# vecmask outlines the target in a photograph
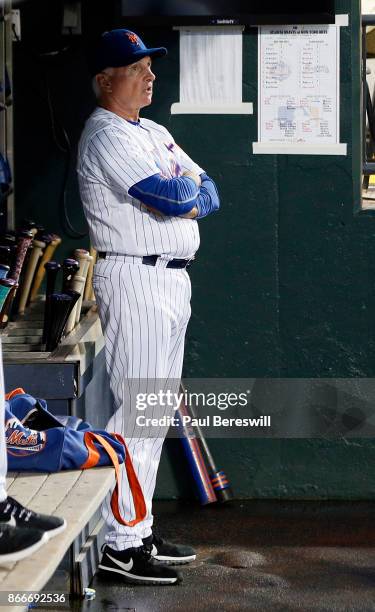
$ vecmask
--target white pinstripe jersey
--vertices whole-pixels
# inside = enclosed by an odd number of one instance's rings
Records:
[[[148,119],[141,119],[139,124],[134,124],[103,108],[97,108],[87,120],[79,144],[77,168],[81,198],[89,227],[91,243],[96,250],[139,256],[155,254],[184,258],[191,257],[199,247],[199,236],[198,223],[194,220],[163,216],[152,213],[138,200],[129,196],[128,191],[134,184],[157,173],[167,178],[179,177],[184,170],[191,170],[199,174],[204,171],[196,164],[177,146],[169,132],[162,126]]]

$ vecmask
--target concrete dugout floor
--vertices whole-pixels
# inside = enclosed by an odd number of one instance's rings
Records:
[[[157,530],[166,538],[195,545],[199,555],[195,563],[181,568],[184,580],[181,585],[165,587],[125,587],[117,580],[108,583],[96,576],[92,585],[96,590],[96,599],[82,603],[81,610],[95,612],[113,612],[131,610],[138,612],[186,612],[247,611],[252,610],[282,612],[298,610],[307,611],[375,611],[375,502],[318,502],[236,501],[223,506],[202,508],[169,502],[154,503]]]

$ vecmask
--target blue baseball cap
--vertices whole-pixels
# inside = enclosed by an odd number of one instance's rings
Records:
[[[147,56],[154,57],[159,57],[167,55],[167,49],[163,47],[153,48],[147,48],[143,42],[137,34],[127,29],[115,29],[102,34],[90,58],[90,70],[93,77],[108,67],[119,67],[132,64]]]

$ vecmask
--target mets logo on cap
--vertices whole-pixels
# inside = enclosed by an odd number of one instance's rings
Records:
[[[137,45],[140,46],[139,40],[137,35],[135,33],[127,32],[125,34],[132,43]]]

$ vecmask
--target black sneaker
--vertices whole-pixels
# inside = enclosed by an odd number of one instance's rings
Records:
[[[176,584],[182,581],[181,576],[175,571],[162,565],[154,563],[150,550],[143,546],[138,548],[132,548],[120,551],[116,551],[105,544],[103,551],[103,556],[99,565],[102,575],[115,577],[121,575],[125,582],[133,584],[162,585]]]
[[[47,533],[49,537],[54,537],[63,531],[66,527],[66,521],[63,519],[58,517],[36,513],[25,507],[13,498],[8,496],[5,501],[0,503],[0,523],[7,523],[8,525],[26,528],[36,529]]]
[[[49,540],[47,533],[39,530],[26,528],[16,527],[4,524],[0,525],[0,564],[3,563],[16,562],[32,554]]]
[[[175,544],[165,541],[160,537],[155,534],[152,534],[143,540],[143,544],[150,550],[152,556],[155,560],[167,565],[176,564],[174,565],[185,564],[194,561],[196,558],[196,552],[192,547],[184,545]]]

